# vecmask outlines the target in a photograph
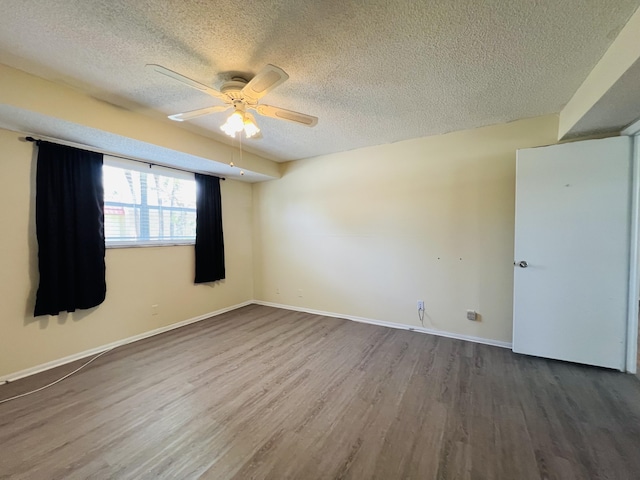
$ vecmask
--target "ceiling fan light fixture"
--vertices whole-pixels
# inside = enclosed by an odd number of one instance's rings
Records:
[[[250,138],[260,133],[260,129],[257,125],[253,116],[247,113],[244,119],[244,130],[246,138]]]
[[[233,114],[229,116],[225,123],[220,127],[223,132],[233,138],[235,138],[236,134],[240,133],[244,130],[246,138],[251,138],[258,134],[260,130],[253,116],[245,112],[240,108],[237,107]]]
[[[237,133],[241,132],[244,128],[244,114],[240,110],[236,110],[226,121],[220,128],[226,134],[234,138]]]

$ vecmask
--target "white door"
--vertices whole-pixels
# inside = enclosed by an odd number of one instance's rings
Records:
[[[624,370],[629,270],[629,251],[631,204],[631,141],[629,137],[617,137],[522,150],[517,152],[513,352]]]

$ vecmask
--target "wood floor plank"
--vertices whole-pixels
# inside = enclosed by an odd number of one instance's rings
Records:
[[[0,479],[253,479],[550,479],[640,479],[640,381],[634,376],[601,369],[517,355],[504,349],[275,308],[253,305],[113,350],[63,382],[41,392],[0,405]],[[77,362],[0,387],[0,399],[34,389],[78,367]]]

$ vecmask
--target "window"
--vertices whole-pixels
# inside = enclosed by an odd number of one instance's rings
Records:
[[[104,187],[104,196],[105,238],[107,246],[134,246],[191,244],[195,243],[196,221],[196,190],[194,174],[155,166],[151,168],[146,164],[105,156],[103,169]]]

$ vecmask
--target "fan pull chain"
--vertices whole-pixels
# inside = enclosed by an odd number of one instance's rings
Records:
[[[240,164],[242,164],[242,132],[240,132],[239,135],[239,141],[240,159]],[[236,167],[232,159],[229,164],[231,168],[232,167]],[[240,173],[240,174],[242,177],[245,173],[241,168]]]
[[[239,138],[240,156],[240,164],[242,164],[242,132],[240,132],[239,134]],[[245,175],[244,174],[244,172],[241,168],[240,173],[241,176]]]

